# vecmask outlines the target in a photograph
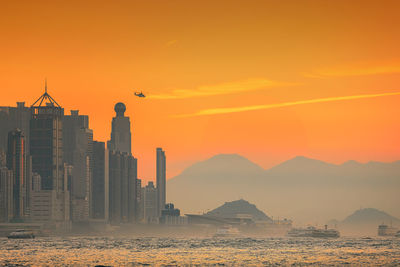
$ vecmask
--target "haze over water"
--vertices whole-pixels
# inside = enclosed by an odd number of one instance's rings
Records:
[[[104,265],[115,266],[139,266],[154,265],[159,266],[204,265],[227,266],[260,265],[299,265],[303,266],[312,265],[333,265],[384,266],[398,266],[400,262],[400,239],[386,238],[363,239],[359,238],[320,239],[262,238],[245,238],[225,239],[203,238],[172,238],[96,237],[49,237],[30,240],[16,240],[0,239],[0,245],[2,252],[0,256],[0,266],[36,266],[40,265],[57,266],[75,265],[84,266]]]

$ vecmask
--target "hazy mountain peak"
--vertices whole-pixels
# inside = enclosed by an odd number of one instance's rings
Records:
[[[343,220],[343,223],[348,224],[370,224],[372,223],[377,224],[384,223],[388,224],[393,223],[400,223],[400,221],[398,218],[394,217],[383,211],[373,208],[363,208],[365,209],[360,209],[356,211],[352,214],[347,217]]]
[[[363,164],[355,160],[349,160],[345,162],[341,165],[344,166],[358,166],[363,165]]]
[[[325,169],[330,167],[334,167],[337,165],[332,164],[322,161],[310,158],[303,156],[297,156],[293,158],[283,162],[274,167],[271,168],[270,171],[283,171],[287,172],[298,171],[310,170],[310,169],[318,171],[319,170]]]
[[[207,213],[207,215],[209,215],[228,218],[234,218],[243,214],[250,215],[256,220],[271,220],[265,213],[260,210],[254,205],[243,199],[239,199],[239,200],[229,202],[225,202],[224,204],[217,208]]]
[[[198,162],[187,168],[183,171],[181,175],[185,174],[199,174],[204,175],[204,173],[210,174],[213,173],[248,173],[260,173],[264,171],[264,169],[258,165],[252,162],[246,158],[238,154],[217,154],[206,160]]]

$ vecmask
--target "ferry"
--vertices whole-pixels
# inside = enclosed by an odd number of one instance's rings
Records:
[[[224,226],[219,228],[218,228],[216,232],[213,237],[217,238],[226,237],[236,237],[240,236],[240,232],[238,229],[231,226]]]
[[[24,239],[35,238],[35,237],[32,231],[24,230],[25,229],[21,229],[10,233],[7,237],[10,239]]]
[[[287,236],[292,237],[304,237],[325,238],[335,238],[340,237],[340,233],[337,230],[333,229],[328,229],[326,224],[324,229],[318,229],[312,226],[310,226],[306,228],[295,228],[290,230],[287,234]]]
[[[378,236],[394,236],[398,233],[398,229],[394,227],[389,226],[385,224],[382,224],[378,226]]]

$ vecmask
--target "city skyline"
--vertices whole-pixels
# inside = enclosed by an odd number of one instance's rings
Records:
[[[111,129],[107,121],[113,117],[113,105],[123,101],[127,107],[126,114],[131,118],[133,154],[140,159],[139,177],[148,180],[155,180],[154,147],[162,146],[169,154],[167,178],[171,178],[193,163],[220,153],[239,153],[267,169],[298,154],[338,164],[350,160],[365,162],[373,160],[389,162],[400,159],[400,142],[396,135],[400,129],[400,112],[397,106],[400,97],[396,95],[308,104],[208,116],[178,117],[207,110],[235,109],[321,99],[399,93],[400,69],[399,38],[394,25],[399,24],[397,1],[389,1],[382,5],[374,1],[331,2],[311,1],[306,5],[293,1],[282,3],[253,1],[245,6],[228,2],[195,4],[179,1],[164,3],[122,2],[104,5],[99,2],[89,2],[66,5],[38,1],[34,4],[19,5],[10,2],[2,8],[0,19],[5,25],[3,35],[6,41],[1,44],[0,82],[3,88],[0,106],[14,106],[16,101],[24,101],[30,105],[41,91],[45,77],[49,78],[49,90],[56,99],[62,100],[62,106],[89,115],[95,140],[108,141]],[[136,98],[132,92],[143,90],[147,98]]]

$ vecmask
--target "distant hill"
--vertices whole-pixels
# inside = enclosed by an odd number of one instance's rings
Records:
[[[398,207],[398,195],[400,191],[400,161],[389,163],[376,162],[362,163],[350,161],[337,165],[301,156],[293,158],[267,170],[237,154],[222,154],[194,164],[186,169],[180,174],[167,181],[167,200],[172,202],[185,213],[204,213],[229,199],[244,199],[255,204],[262,210],[268,210],[269,214],[275,217],[295,219],[295,223],[308,224],[322,223],[331,218],[343,218],[360,206],[378,207],[400,217],[400,211]]]
[[[231,181],[237,179],[243,179],[244,176],[248,177],[252,177],[264,174],[264,169],[258,165],[250,161],[246,158],[237,154],[219,154],[208,159],[204,161],[198,162],[187,168],[179,175],[175,177],[171,181],[182,180],[182,178],[189,180],[196,180],[200,177],[201,181],[210,181],[217,182],[220,180],[228,179]]]
[[[255,205],[250,203],[245,200],[241,199],[234,201],[230,202],[226,202],[221,206],[207,213],[207,215],[209,215],[226,218],[234,218],[238,216],[236,215],[244,214],[251,215],[254,220],[261,221],[271,221],[271,217],[270,219],[265,213],[258,209]]]
[[[400,221],[398,218],[394,217],[383,211],[377,209],[371,208],[364,208],[366,209],[361,209],[356,211],[352,214],[345,218],[341,223],[347,225],[352,225],[371,224],[378,225],[382,223],[389,224],[391,223],[398,224],[400,223]]]

